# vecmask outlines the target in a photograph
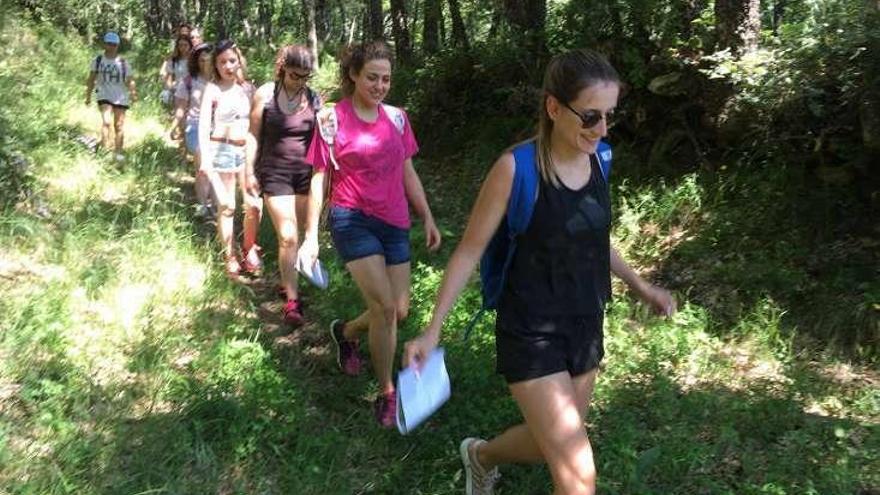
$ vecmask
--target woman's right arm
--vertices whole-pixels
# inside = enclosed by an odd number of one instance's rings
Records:
[[[302,245],[300,249],[300,256],[313,263],[318,257],[319,252],[318,237],[318,232],[321,214],[323,207],[324,195],[326,188],[326,182],[329,178],[328,169],[315,169],[311,178],[305,232]]]
[[[86,81],[86,94],[85,101],[86,105],[91,105],[91,100],[92,94],[94,90],[96,80],[97,72],[92,70],[91,69],[89,75]]]
[[[506,212],[514,175],[514,162],[512,154],[508,152],[501,156],[495,163],[483,184],[472,211],[466,228],[462,238],[448,262],[437,298],[431,321],[420,336],[407,343],[404,348],[403,363],[404,367],[423,362],[439,342],[443,321],[463,289],[486,247],[503,219]]]
[[[177,136],[182,136],[184,132],[184,127],[185,117],[189,104],[189,98],[183,97],[180,96],[181,92],[180,90],[181,86],[185,88],[185,84],[182,80],[176,89],[174,96],[175,108],[174,116],[170,127],[172,140]]]
[[[261,87],[256,91],[252,100],[251,111],[249,117],[249,132],[254,138],[258,148],[261,144],[260,135],[267,90],[271,96],[270,83]],[[255,176],[254,162],[260,150],[255,149],[251,152],[254,159],[246,161],[245,180],[245,188],[253,195],[258,197],[260,195],[259,184]]]
[[[198,130],[198,134],[199,148],[201,157],[200,164],[200,169],[204,172],[210,172],[213,168],[213,161],[212,148],[210,145],[210,139],[213,109],[213,101],[219,96],[217,87],[212,83],[208,83],[203,92],[200,109],[200,114]]]
[[[173,79],[173,75],[172,70],[170,59],[166,59],[168,60],[163,61],[159,74],[161,79],[163,83],[163,88],[167,90],[171,88]]]

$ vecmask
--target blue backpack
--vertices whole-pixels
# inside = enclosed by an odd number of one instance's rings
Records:
[[[504,287],[507,272],[514,258],[518,237],[525,232],[529,225],[537,197],[540,178],[536,162],[536,140],[530,140],[514,147],[512,151],[515,162],[515,170],[505,220],[501,223],[486,248],[480,260],[480,269],[482,304],[480,311],[471,320],[465,329],[464,339],[468,338],[473,328],[487,310],[496,308]],[[611,170],[612,156],[611,146],[604,141],[600,141],[597,150],[597,156],[603,178],[607,184]]]

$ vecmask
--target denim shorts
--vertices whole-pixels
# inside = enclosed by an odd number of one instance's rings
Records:
[[[211,142],[211,146],[215,149],[213,164],[214,169],[220,172],[228,173],[237,172],[243,167],[245,160],[245,147],[226,143]]]
[[[198,136],[198,121],[187,123],[185,130],[185,143],[187,151],[191,154],[195,155],[198,151],[199,147]]]
[[[329,221],[332,240],[337,251],[345,263],[378,254],[384,256],[386,265],[396,265],[410,262],[409,230],[394,226],[374,217],[368,216],[359,210],[337,206],[332,206],[329,215]]]

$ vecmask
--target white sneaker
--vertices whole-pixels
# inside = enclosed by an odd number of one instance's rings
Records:
[[[487,472],[482,466],[480,466],[477,460],[472,458],[470,454],[470,446],[485,443],[482,439],[470,437],[463,440],[460,445],[460,454],[464,466],[466,478],[466,495],[492,495],[494,492],[494,486],[500,477],[497,466]]]
[[[126,158],[123,154],[119,153],[117,153],[114,158],[118,162],[123,162],[127,159]]]

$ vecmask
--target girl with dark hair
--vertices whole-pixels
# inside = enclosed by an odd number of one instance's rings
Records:
[[[358,375],[361,365],[357,342],[363,333],[367,334],[371,359],[381,389],[374,406],[375,417],[382,427],[390,428],[394,424],[396,401],[392,372],[398,324],[408,313],[410,296],[409,203],[424,222],[427,249],[436,251],[441,241],[419,177],[413,166],[412,156],[419,150],[405,111],[382,103],[391,85],[392,55],[388,46],[381,41],[353,47],[342,57],[341,70],[343,98],[328,114],[336,124],[334,132],[316,132],[306,159],[314,165],[307,231],[299,254],[306,260],[316,260],[318,251],[317,232],[323,196],[323,185],[326,175],[330,174],[329,223],[333,243],[360,291],[368,309],[351,321],[336,320],[331,323],[330,334],[336,345],[338,366],[348,375]],[[318,119],[324,127],[323,112]],[[333,134],[332,143],[325,136]]]
[[[603,312],[610,295],[610,272],[620,277],[638,297],[666,316],[675,312],[676,304],[669,292],[646,282],[630,268],[610,244],[610,202],[608,185],[602,171],[597,150],[606,134],[619,95],[620,85],[618,74],[602,56],[589,50],[576,50],[555,56],[545,71],[537,136],[506,151],[495,163],[484,182],[462,238],[446,268],[432,318],[422,335],[406,344],[402,362],[408,366],[422,363],[439,342],[443,321],[502,222],[506,217],[517,163],[537,168],[538,193],[528,228],[519,236],[498,304],[495,328],[497,371],[504,376],[525,420],[489,441],[469,437],[459,445],[465,469],[467,494],[492,494],[500,464],[546,462],[552,474],[555,494],[595,494],[596,473],[591,445],[584,425],[600,362],[603,357]]]
[[[251,108],[251,94],[244,79],[243,58],[238,47],[231,40],[223,40],[216,45],[212,54],[213,81],[207,84],[202,96],[199,123],[200,171],[205,174],[212,185],[217,200],[218,212],[218,232],[224,251],[227,275],[237,279],[241,269],[234,247],[233,224],[237,181],[242,183],[245,162],[253,156],[248,150],[255,147],[254,140],[249,131],[249,116]],[[243,245],[245,249],[253,246],[256,236],[256,225],[252,211],[254,200],[244,193],[245,212]]]
[[[297,327],[303,323],[302,309],[299,298],[295,265],[300,233],[306,218],[312,170],[305,157],[316,125],[315,116],[321,104],[319,95],[307,86],[316,65],[309,49],[302,45],[287,45],[278,50],[275,62],[275,80],[262,86],[256,91],[250,116],[250,129],[258,144],[256,166],[247,166],[246,189],[254,196],[263,195],[278,239],[279,265],[282,286],[287,300],[282,312],[285,322]],[[245,268],[251,268],[245,256]]]
[[[199,215],[204,216],[211,215],[209,205],[210,184],[203,173],[198,172],[200,164],[200,156],[198,144],[198,134],[202,95],[207,84],[213,77],[211,46],[206,44],[200,44],[193,49],[188,62],[189,73],[177,85],[175,92],[175,115],[172,124],[172,140],[177,136],[184,136],[185,151],[192,155],[197,168],[195,189],[200,208]]]

